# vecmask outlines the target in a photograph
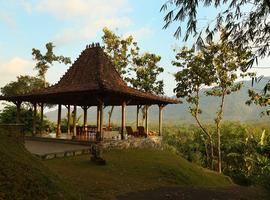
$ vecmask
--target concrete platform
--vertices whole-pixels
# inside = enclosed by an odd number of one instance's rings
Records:
[[[85,154],[89,154],[91,150],[91,146],[82,145],[68,144],[61,143],[55,142],[37,141],[29,140],[25,140],[25,148],[33,154],[36,155],[42,159],[46,160],[49,159],[73,156]]]

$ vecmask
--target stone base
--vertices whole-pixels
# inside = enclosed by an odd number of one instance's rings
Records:
[[[92,156],[91,159],[91,161],[98,165],[106,165],[106,160],[102,159],[104,158]]]

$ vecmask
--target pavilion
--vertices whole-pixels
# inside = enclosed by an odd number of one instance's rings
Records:
[[[17,107],[16,123],[20,123],[20,111],[22,102],[28,102],[32,103],[34,107],[33,122],[33,135],[36,135],[36,122],[37,106],[40,106],[41,114],[41,119],[43,122],[43,110],[44,104],[51,104],[58,105],[58,117],[56,135],[59,136],[61,132],[61,109],[62,105],[66,106],[68,110],[68,125],[70,121],[70,114],[71,106],[74,107],[73,115],[74,115],[72,136],[76,137],[76,120],[77,106],[83,107],[84,115],[84,127],[87,126],[87,109],[95,105],[97,108],[97,125],[96,140],[101,141],[103,137],[103,110],[105,106],[122,106],[122,112],[121,138],[124,139],[125,123],[125,118],[126,106],[132,105],[137,107],[137,127],[138,125],[139,106],[145,106],[145,115],[146,113],[145,128],[146,134],[148,134],[148,109],[150,105],[159,105],[159,136],[162,132],[162,109],[168,104],[173,104],[180,103],[178,100],[140,91],[129,86],[126,83],[120,76],[114,67],[108,56],[104,52],[98,43],[95,44],[87,45],[85,50],[81,53],[77,59],[63,76],[58,83],[43,89],[31,92],[26,94],[13,96],[0,96],[0,100],[3,100],[15,103]],[[70,126],[68,126],[68,133],[70,133]]]

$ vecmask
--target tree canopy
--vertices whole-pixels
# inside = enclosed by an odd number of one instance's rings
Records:
[[[138,56],[134,58],[133,59],[133,68],[132,68],[135,73],[135,76],[128,78],[128,80],[134,88],[136,88],[142,91],[147,92],[153,93],[158,95],[160,94],[164,94],[163,88],[164,86],[163,80],[159,80],[157,79],[158,75],[164,71],[163,67],[158,66],[158,63],[161,59],[161,57],[157,55],[149,53],[145,53],[141,56]]]
[[[45,45],[46,47],[47,52],[43,55],[42,54],[40,51],[40,50],[33,48],[32,51],[33,59],[37,62],[34,68],[34,69],[38,70],[38,75],[43,81],[45,88],[47,85],[47,84],[45,76],[50,66],[52,66],[54,61],[55,62],[64,63],[65,65],[70,64],[71,64],[71,59],[67,57],[61,56],[63,55],[57,56],[55,55],[53,51],[54,47],[55,47],[52,42],[50,42]]]
[[[3,87],[1,89],[1,93],[6,96],[13,95],[18,95],[27,93],[40,89],[44,87],[44,83],[42,79],[35,77],[33,77],[28,75],[22,76],[22,75],[17,77],[17,80],[9,83]]]
[[[227,32],[221,31],[221,37],[219,43],[210,42],[206,45],[198,52],[193,49],[189,49],[185,47],[176,55],[176,60],[172,64],[183,69],[176,73],[175,76],[177,82],[177,86],[174,90],[178,97],[185,97],[190,106],[189,108],[190,112],[203,132],[207,135],[210,145],[210,155],[211,164],[213,167],[213,148],[212,135],[200,121],[199,116],[202,112],[200,108],[200,92],[203,86],[213,86],[204,93],[212,96],[220,97],[220,101],[215,119],[217,140],[218,164],[218,170],[220,173],[222,169],[221,166],[221,123],[224,114],[225,96],[229,95],[233,92],[240,90],[242,86],[241,82],[235,83],[238,77],[237,72],[246,72],[246,67],[252,54],[249,48],[244,48],[227,41],[225,36]],[[209,155],[208,148],[206,148],[206,154]]]
[[[238,45],[243,46],[252,46],[255,55],[251,61],[249,67],[252,65],[257,56],[262,57],[270,55],[270,23],[269,19],[270,9],[270,0],[230,0],[232,1],[224,0],[167,0],[160,10],[166,12],[164,19],[165,24],[164,29],[168,28],[170,24],[180,22],[180,23],[174,34],[177,37],[181,36],[182,32],[182,24],[185,24],[186,30],[184,36],[184,40],[187,40],[190,36],[197,37],[197,44],[202,45],[203,41],[202,35],[206,33],[206,40],[211,41],[215,33],[217,33],[222,26],[228,34],[227,36],[229,40]],[[198,26],[198,22],[199,20],[197,15],[199,7],[213,7],[221,9],[221,11],[217,15],[215,19],[200,30]]]

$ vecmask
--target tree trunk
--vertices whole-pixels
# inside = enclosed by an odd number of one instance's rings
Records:
[[[210,165],[208,167],[213,170],[214,168],[214,158],[213,143],[211,134],[207,131],[201,123],[199,119],[199,88],[196,93],[196,94],[195,113],[193,113],[193,115],[197,123],[201,129],[207,136],[209,141],[210,149],[210,156],[209,156],[209,152],[208,148],[206,148],[206,155],[208,156],[207,160],[209,160]]]
[[[221,173],[222,171],[222,164],[221,147],[221,122],[223,117],[224,107],[224,102],[225,98],[226,90],[223,90],[221,102],[220,107],[216,121],[217,140],[218,159],[218,172]]]

